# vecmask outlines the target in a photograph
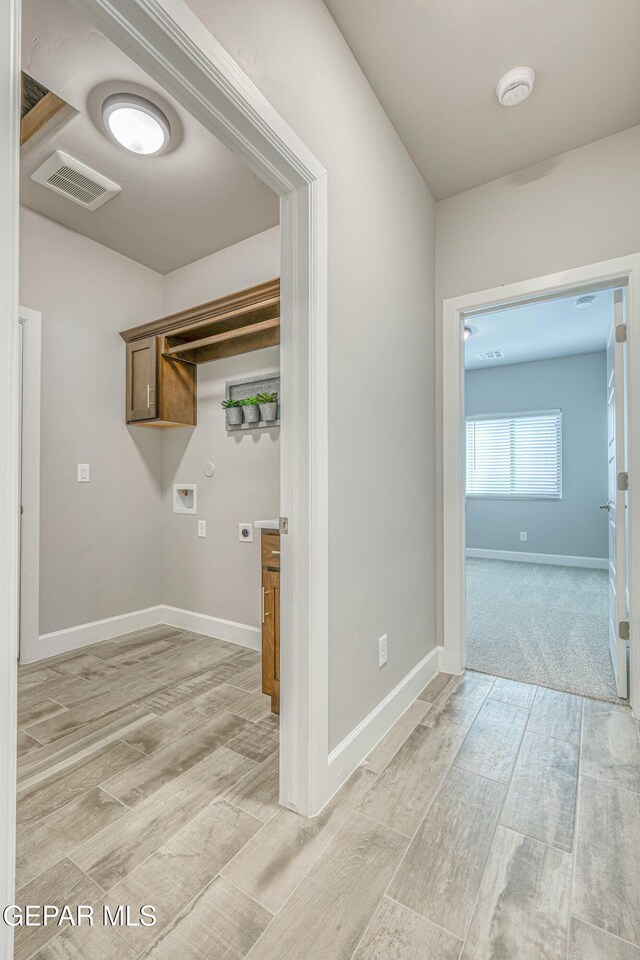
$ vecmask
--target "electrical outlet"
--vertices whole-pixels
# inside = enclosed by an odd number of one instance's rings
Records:
[[[239,542],[253,542],[253,523],[239,523]]]
[[[387,648],[388,638],[386,634],[379,638],[379,668],[383,667],[387,662]]]
[[[527,532],[520,532],[520,541],[523,542],[527,541]]]
[[[198,532],[198,538],[206,538],[207,535],[206,530],[206,520],[198,520],[197,528]]]

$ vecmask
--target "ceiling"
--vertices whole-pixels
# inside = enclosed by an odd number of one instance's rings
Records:
[[[164,274],[278,224],[279,200],[247,167],[164,92],[122,52],[63,0],[23,0],[22,69],[75,108],[61,113],[61,122],[52,121],[21,149],[21,202],[27,207]],[[146,93],[169,117],[177,145],[162,155],[145,157],[130,153],[112,141],[102,127],[100,116],[102,100],[111,92]],[[120,184],[122,191],[94,213],[32,181],[31,174],[56,149],[61,149]]]
[[[385,0],[324,0],[390,118],[437,200],[445,198],[640,123],[640,58],[636,50],[640,33],[640,2],[634,0]],[[533,94],[518,107],[501,107],[494,90],[502,74],[516,66],[531,66],[537,74]]]
[[[613,290],[604,290],[596,293],[590,307],[579,309],[574,305],[581,293],[576,293],[542,302],[507,308],[466,318],[465,323],[473,332],[465,344],[465,366],[467,370],[596,352],[606,349],[607,339],[613,317]],[[501,350],[505,357],[495,360],[480,360],[476,354]]]

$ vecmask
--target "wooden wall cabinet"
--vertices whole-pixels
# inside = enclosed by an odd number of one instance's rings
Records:
[[[190,425],[196,425],[196,399],[197,369],[195,365],[176,358],[166,357],[165,352],[165,339],[162,334],[129,341],[126,345],[126,423],[160,427]]]
[[[196,393],[197,365],[279,344],[280,330],[280,281],[275,279],[218,299],[120,332],[127,349],[126,414],[127,423],[162,427],[196,424]]]
[[[262,691],[271,697],[271,709],[273,713],[279,714],[280,620],[280,599],[279,595],[280,579],[280,535],[278,530],[263,529],[261,539],[262,573]]]

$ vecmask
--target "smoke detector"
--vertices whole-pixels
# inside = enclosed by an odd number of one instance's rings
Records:
[[[64,196],[88,210],[94,211],[120,192],[121,188],[118,184],[62,151],[56,150],[31,176],[32,180]]]
[[[496,94],[501,105],[509,107],[516,105],[522,102],[529,96],[533,89],[535,78],[535,73],[530,67],[520,67],[509,71],[499,80],[496,89]]]

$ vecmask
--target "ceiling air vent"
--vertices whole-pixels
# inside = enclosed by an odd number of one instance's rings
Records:
[[[482,361],[487,361],[496,359],[500,359],[504,358],[504,353],[500,350],[495,350],[478,353],[476,354],[476,358]]]
[[[66,197],[91,211],[96,210],[122,190],[119,185],[66,153],[58,150],[33,173],[31,179]]]

